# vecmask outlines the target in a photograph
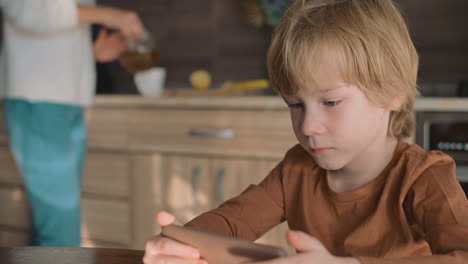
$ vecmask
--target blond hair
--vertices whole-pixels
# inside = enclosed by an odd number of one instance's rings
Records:
[[[414,124],[412,112],[418,91],[416,85],[418,62],[418,55],[412,42],[405,22],[400,12],[392,0],[293,0],[276,29],[273,38],[268,54],[268,67],[270,79],[274,89],[282,95],[290,95],[296,93],[309,72],[305,72],[307,66],[324,58],[337,66],[345,81],[359,87],[371,101],[385,107],[390,107],[392,102],[399,98],[401,104],[401,108],[391,112],[388,134],[397,138],[402,138],[411,136]]]

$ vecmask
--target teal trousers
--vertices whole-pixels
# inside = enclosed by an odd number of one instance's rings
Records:
[[[30,244],[37,246],[67,246],[71,247],[80,246],[80,201],[81,183],[86,147],[86,126],[83,107],[71,105],[48,103],[38,103],[15,99],[6,99],[5,104],[5,117],[10,147],[23,178],[32,209],[32,219],[33,231]]]

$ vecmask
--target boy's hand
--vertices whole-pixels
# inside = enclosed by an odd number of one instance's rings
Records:
[[[333,264],[361,264],[357,259],[349,257],[337,257],[330,254],[323,244],[315,238],[303,232],[299,231],[288,231],[287,237],[289,242],[298,252],[298,254],[281,258],[279,258],[269,261],[255,262],[255,264],[279,264],[308,263]]]
[[[161,235],[156,235],[146,242],[145,251],[143,262],[146,264],[169,263],[180,264],[208,264],[205,260],[200,259],[200,254],[198,250],[194,248],[166,237],[162,237]],[[157,220],[160,225],[164,226],[176,223],[176,219],[173,215],[166,212],[160,212],[157,216]]]

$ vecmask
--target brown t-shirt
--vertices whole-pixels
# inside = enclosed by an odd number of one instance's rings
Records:
[[[332,254],[339,256],[355,256],[364,264],[379,263],[399,264],[406,263],[468,263],[468,204],[465,194],[456,178],[454,160],[447,155],[437,151],[427,153],[417,145],[412,145],[399,141],[392,160],[376,178],[364,186],[352,192],[338,193],[332,191],[327,184],[326,171],[318,167],[310,155],[298,145],[289,150],[284,158],[259,185],[252,185],[239,196],[227,201],[219,207],[192,220],[187,225],[200,229],[246,239],[254,240],[276,225],[287,220],[290,229],[304,231],[319,239]]]

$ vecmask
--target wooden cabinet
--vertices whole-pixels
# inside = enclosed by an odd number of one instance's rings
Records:
[[[260,175],[266,176],[268,165],[274,166],[273,162],[257,160],[251,160],[235,158],[195,158],[190,156],[168,155],[163,158],[163,173],[168,176],[163,179],[163,184],[165,187],[163,191],[164,203],[168,209],[179,214],[179,219],[184,222],[203,212],[219,205],[223,202],[237,195],[251,183],[258,183],[261,179]]]
[[[238,195],[251,184],[257,184],[276,166],[277,162],[271,160],[261,159],[227,158],[194,158],[189,156],[167,155],[163,160],[163,167],[164,175],[168,175],[163,182],[164,187],[163,194],[165,207],[170,211],[175,213],[178,219],[183,222],[187,222],[196,216],[210,209],[218,206],[223,202]],[[286,223],[265,234],[258,242],[277,245],[286,248],[288,247],[285,238],[287,227]]]
[[[244,97],[223,99],[205,98],[163,98],[152,101],[137,97],[98,97],[96,105],[87,112],[89,132],[87,158],[83,181],[82,210],[83,225],[82,234],[84,246],[143,248],[145,241],[152,235],[161,231],[155,220],[156,213],[161,210],[173,212],[181,222],[186,222],[201,213],[217,206],[224,201],[239,194],[250,184],[260,182],[296,141],[292,132],[287,109],[280,98]],[[20,177],[5,143],[0,148],[0,200],[5,201],[0,209],[0,214],[9,216],[0,218],[0,243],[4,245],[23,243],[28,233],[30,224],[30,211]],[[286,225],[281,225],[258,240],[264,243],[280,245],[286,248],[285,235]]]

